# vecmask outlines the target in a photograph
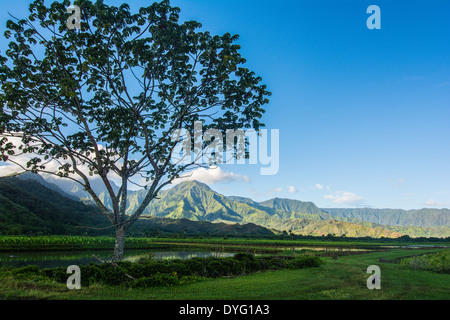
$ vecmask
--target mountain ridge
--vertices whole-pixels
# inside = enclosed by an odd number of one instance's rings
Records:
[[[58,191],[49,188],[36,177],[32,179],[21,179],[16,176],[0,177],[0,234],[17,235],[45,235],[49,234],[64,235],[114,235],[114,230],[107,219],[96,206],[66,197]],[[238,224],[234,225],[204,221],[198,222],[185,219],[174,219],[151,217],[137,220],[129,230],[130,235],[144,236],[154,234],[176,233],[193,234],[206,234],[218,236],[236,235],[245,236],[271,236],[275,234],[268,229],[254,224]]]
[[[351,209],[319,208],[312,202],[285,198],[273,198],[259,203],[250,198],[235,196],[226,196],[216,192],[206,184],[196,181],[183,181],[168,189],[161,191],[157,198],[144,209],[143,217],[150,217],[174,219],[188,219],[192,221],[205,221],[230,224],[239,224],[252,223],[279,232],[288,230],[294,234],[311,235],[319,235],[334,234],[338,236],[346,235],[348,236],[399,237],[406,234],[413,236],[440,236],[444,237],[449,235],[449,222],[450,210],[444,209],[438,212],[433,209],[427,209],[432,215],[427,223],[427,216],[422,213],[426,209],[409,212],[405,210],[389,209],[391,214],[376,210],[389,210],[371,208],[372,216],[364,213],[368,208]],[[127,214],[132,213],[141,202],[145,195],[145,190],[130,191],[127,203]],[[43,179],[49,183],[56,182],[55,186],[72,196],[79,195],[77,190],[71,193],[69,183],[59,187],[59,179]],[[100,199],[108,198],[104,192]],[[80,200],[87,201],[85,197],[79,197]],[[393,224],[385,224],[386,220]],[[105,206],[111,205],[106,201]]]

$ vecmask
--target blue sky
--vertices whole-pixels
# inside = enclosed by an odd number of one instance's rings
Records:
[[[368,206],[380,208],[395,208],[450,207],[450,1],[352,0],[276,1],[258,0],[172,0],[171,4],[181,8],[181,19],[201,21],[204,29],[216,34],[231,33],[240,35],[242,54],[247,60],[247,66],[261,76],[272,94],[264,119],[267,129],[280,129],[280,166],[278,174],[273,176],[262,176],[257,165],[224,165],[216,175],[217,182],[209,185],[222,194],[246,196],[258,201],[276,197],[282,197],[314,202],[320,207],[351,207]],[[18,0],[1,2],[0,29],[3,33],[8,11],[19,16],[25,16],[29,1]],[[381,30],[369,30],[365,23],[370,15],[365,11],[372,4],[381,8]],[[148,5],[152,1],[127,1],[134,7]],[[1,52],[6,49],[6,40],[0,39]],[[104,1],[116,5],[123,1]]]

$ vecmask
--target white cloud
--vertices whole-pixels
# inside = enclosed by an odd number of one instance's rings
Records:
[[[212,167],[210,168],[200,168],[188,173],[181,175],[185,178],[176,179],[179,180],[172,183],[176,184],[182,181],[195,180],[208,184],[213,184],[218,182],[241,181],[249,182],[250,180],[247,176],[225,171],[218,167]],[[25,171],[19,166],[12,163],[0,163],[0,176],[6,176],[13,173],[21,173]],[[36,155],[24,154],[13,157],[13,160],[25,167],[27,162]],[[46,171],[51,172],[57,172],[61,164],[54,160],[52,161],[46,162]],[[86,175],[91,180],[96,179],[96,176],[92,177],[89,176],[89,169],[87,165],[78,164],[78,169]],[[121,184],[121,178],[111,171],[107,177],[119,185]],[[16,146],[21,144],[19,138],[13,137],[14,138],[8,137],[9,141],[13,142]],[[137,183],[141,185],[149,184],[143,179],[132,179]],[[72,174],[71,176],[76,179],[81,181],[81,179],[78,175]],[[116,164],[120,166],[122,162],[119,160]],[[137,187],[130,185],[131,189],[135,189]],[[49,175],[43,172],[41,174],[44,176]],[[36,156],[43,159],[42,155]],[[100,144],[99,149],[103,148]]]
[[[293,186],[288,186],[288,193],[296,193],[299,191]]]
[[[42,155],[31,153],[24,153],[18,148],[23,144],[19,136],[5,136],[15,147],[14,151],[17,153],[13,156],[9,156],[11,161],[4,163],[5,162],[0,163],[0,176],[6,176],[13,173],[23,173],[27,171],[22,168],[27,168],[27,163],[30,159],[35,158],[41,159],[40,164],[45,165],[45,172],[40,171],[40,174],[45,177],[50,176],[58,178],[56,175],[62,164],[68,164],[72,165],[72,161],[68,159],[65,160],[61,158],[57,160],[53,159],[45,160],[44,154]],[[96,176],[91,177],[89,174],[90,170],[87,164],[83,164],[77,161],[77,168],[91,181],[99,178]],[[117,184],[121,184],[121,178],[111,170],[108,174],[108,178]],[[81,177],[74,173],[70,173],[68,176],[79,181],[82,181]],[[35,140],[35,146],[40,146],[42,142]],[[120,166],[122,162],[120,160],[116,162],[116,166]],[[105,149],[102,145],[98,144],[98,149]],[[90,159],[94,159],[93,154]],[[112,160],[118,160],[113,158]],[[60,179],[66,179],[65,177]]]
[[[192,171],[181,176],[173,182],[174,185],[183,181],[189,181],[196,180],[203,183],[208,184],[214,184],[219,182],[223,182],[240,181],[251,182],[247,175],[242,175],[231,172],[227,172],[223,170],[219,167],[212,167],[208,168],[200,168]]]
[[[430,207],[444,207],[447,205],[444,203],[438,202],[433,199],[430,199],[428,200],[423,204]]]
[[[324,186],[318,183],[313,186],[309,186],[305,189],[302,189],[302,191],[313,190],[320,190],[324,189]]]
[[[0,167],[0,177],[8,176],[9,175],[15,173],[20,173],[24,172],[24,170],[16,166],[12,165],[7,165],[1,164]]]
[[[225,171],[218,167],[202,168],[204,167],[182,174],[181,178],[173,181],[173,185],[183,181],[194,180],[208,184],[212,184],[220,182],[240,181],[251,182],[248,176]],[[4,163],[0,162],[0,177],[15,173],[21,173],[25,171],[19,166],[12,163]],[[43,155],[20,154],[18,151],[18,155],[12,159],[26,168],[26,163],[33,157],[37,157],[44,159]],[[61,164],[54,160],[47,162],[43,160],[42,163],[46,163],[46,171],[56,173]],[[86,175],[91,180],[97,179],[97,176],[91,177],[89,175],[89,169],[87,165],[78,164],[78,169]],[[122,180],[112,171],[108,174],[108,178],[120,185]],[[21,140],[17,137],[8,137],[8,140],[17,146],[21,145]],[[144,185],[148,184],[144,178],[140,178],[136,177],[133,181],[140,185]],[[77,175],[71,173],[71,177],[81,181],[81,178]],[[134,189],[138,189],[140,188],[129,183],[129,188]],[[122,162],[122,159],[117,159],[116,165],[121,166]],[[42,176],[50,175],[41,171]],[[101,150],[103,146],[99,144],[98,146]]]
[[[345,191],[338,191],[331,194],[327,195],[324,196],[325,199],[329,199],[333,201],[335,203],[339,205],[348,205],[359,206],[363,205],[365,201],[363,197],[357,195],[351,192]]]

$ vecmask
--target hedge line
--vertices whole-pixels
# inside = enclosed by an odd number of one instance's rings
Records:
[[[232,257],[222,258],[209,257],[205,258],[193,258],[185,260],[176,259],[172,260],[163,260],[143,259],[137,262],[118,262],[116,266],[109,264],[92,264],[80,266],[81,274],[81,286],[88,286],[94,283],[98,283],[115,286],[138,287],[171,286],[184,284],[208,278],[229,277],[243,275],[266,270],[295,269],[319,266],[322,262],[319,257],[313,256],[285,257],[254,257],[253,255],[240,253]],[[47,278],[65,284],[69,276],[64,268],[39,269],[33,265],[13,270],[13,274],[24,277]]]

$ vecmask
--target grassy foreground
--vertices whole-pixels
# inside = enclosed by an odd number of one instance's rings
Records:
[[[437,251],[438,250],[398,250],[361,254],[341,257],[336,260],[329,258],[322,258],[326,262],[319,267],[294,270],[263,271],[249,275],[226,278],[209,279],[185,285],[166,287],[138,288],[123,288],[96,284],[76,290],[68,290],[64,284],[47,281],[17,279],[6,272],[0,272],[0,299],[7,299],[110,300],[114,299],[123,300],[245,300],[323,300],[357,300],[361,299],[366,300],[378,299],[387,300],[447,300],[450,296],[450,275],[421,270],[415,270],[399,263],[380,262],[378,258],[383,257],[383,261],[394,260],[403,257]],[[366,284],[366,280],[370,275],[365,272],[369,265],[378,265],[381,270],[381,290],[368,290]]]

